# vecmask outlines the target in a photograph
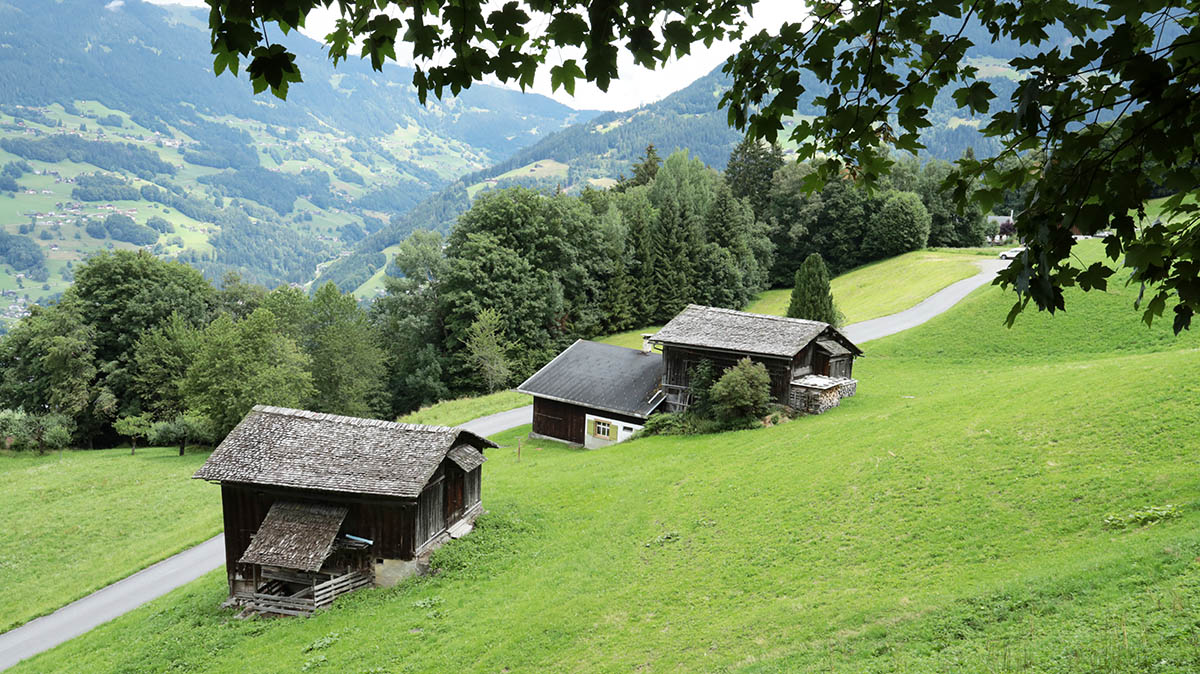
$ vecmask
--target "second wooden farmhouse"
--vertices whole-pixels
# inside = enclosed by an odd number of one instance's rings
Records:
[[[855,392],[856,384],[852,377],[854,359],[863,352],[832,325],[822,322],[774,316],[690,304],[648,340],[660,346],[663,359],[662,389],[665,399],[660,409],[669,412],[683,411],[690,403],[690,374],[702,360],[712,361],[720,372],[743,358],[762,364],[770,374],[772,395],[775,402],[818,414]]]

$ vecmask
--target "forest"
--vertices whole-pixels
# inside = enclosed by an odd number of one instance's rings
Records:
[[[287,231],[225,209],[213,259],[185,260],[223,277],[217,285],[183,261],[164,261],[144,251],[103,251],[74,268],[74,283],[54,305],[35,308],[0,341],[0,427],[32,449],[67,443],[90,447],[143,438],[165,443],[216,442],[255,404],[294,406],[323,412],[390,419],[440,399],[503,388],[520,382],[574,340],[661,323],[690,303],[741,308],[768,286],[788,286],[803,258],[819,251],[835,272],[926,246],[978,246],[987,232],[983,214],[951,212],[940,190],[947,163],[904,161],[886,185],[870,194],[840,180],[811,195],[800,186],[813,167],[785,162],[780,148],[744,141],[733,150],[722,174],[683,150],[661,159],[651,145],[625,178],[609,190],[586,189],[578,196],[517,186],[483,193],[446,236],[432,231],[413,232],[390,263],[381,254],[373,263],[392,267],[383,296],[366,306],[328,281],[311,294],[293,285],[269,289],[236,273],[239,249],[269,257],[272,275],[287,278],[320,257]],[[116,215],[97,225],[111,237],[130,236],[129,224]],[[4,254],[18,256],[29,247],[7,243]]]

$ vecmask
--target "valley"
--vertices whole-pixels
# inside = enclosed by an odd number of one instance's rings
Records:
[[[764,429],[694,437],[652,437],[589,453],[542,441],[527,441],[519,463],[512,444],[525,428],[500,436],[504,448],[489,453],[486,515],[473,534],[436,554],[437,575],[347,597],[310,620],[236,621],[217,606],[226,589],[219,571],[13,670],[171,668],[183,671],[240,671],[249,663],[266,672],[325,667],[342,671],[437,671],[469,663],[470,670],[623,669],[906,671],[1121,671],[1150,667],[1183,672],[1197,666],[1191,609],[1197,601],[1195,486],[1189,476],[1196,448],[1185,421],[1197,415],[1194,335],[1173,338],[1165,324],[1148,331],[1126,307],[1133,289],[1071,294],[1070,314],[1025,314],[1011,331],[1000,323],[1008,301],[1002,290],[984,286],[946,314],[906,333],[872,342],[856,371],[861,389],[835,412]],[[1151,506],[1172,506],[1179,514],[1151,526],[1105,524]],[[1146,405],[1130,409],[1128,392],[1140,390]],[[1095,260],[1098,242],[1083,249]]]

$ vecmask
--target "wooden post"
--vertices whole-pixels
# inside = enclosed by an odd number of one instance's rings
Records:
[[[520,462],[521,452],[522,442],[520,438],[518,438],[517,455],[517,462]]]

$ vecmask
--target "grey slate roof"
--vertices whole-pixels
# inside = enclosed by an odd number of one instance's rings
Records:
[[[644,353],[640,350],[583,340],[578,340],[518,387],[518,392],[645,419],[663,399],[659,392],[663,368],[662,355],[657,353]]]
[[[282,486],[295,488],[416,498],[441,462],[454,447],[465,443],[476,451],[497,447],[495,443],[463,429],[446,427],[395,423],[268,406],[255,406],[217,448],[193,477],[199,479]]]
[[[318,571],[332,551],[334,541],[348,510],[346,506],[278,501],[272,505],[254,537],[238,563],[245,563],[276,566],[310,572]]]
[[[822,322],[757,314],[712,307],[689,305],[650,339],[658,343],[709,348],[787,358],[793,357],[821,334],[839,333],[827,323]]]

